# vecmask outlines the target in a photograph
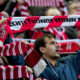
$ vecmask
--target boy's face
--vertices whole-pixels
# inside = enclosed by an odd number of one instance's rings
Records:
[[[45,55],[47,57],[55,59],[59,58],[61,56],[58,54],[59,46],[57,44],[55,39],[54,38],[48,39],[50,38],[45,38],[45,40],[46,44],[44,48],[43,55]]]

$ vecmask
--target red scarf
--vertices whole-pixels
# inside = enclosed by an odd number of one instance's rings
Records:
[[[2,80],[11,79],[9,80],[13,79],[17,79],[26,77],[30,80],[31,76],[32,78],[32,80],[35,80],[32,74],[29,73],[26,67],[27,66],[19,66],[15,65],[17,66],[0,66],[0,79]]]
[[[46,62],[45,64],[44,60],[42,60],[41,56],[35,51],[33,47],[27,46],[27,49],[26,46],[23,42],[18,41],[16,42],[5,45],[1,46],[0,49],[0,56],[13,56],[21,54],[24,55],[24,59],[26,63],[29,67],[33,68],[34,70],[35,75],[38,77],[41,72],[43,71],[46,66]],[[38,65],[42,65],[41,67]],[[45,65],[43,65],[43,64],[44,64]]]
[[[76,53],[77,50],[79,50],[79,47],[76,42],[65,42],[63,43],[58,43],[59,47],[60,45],[60,51],[59,49],[60,54],[72,54]]]
[[[22,56],[24,52],[25,54],[26,50],[26,46],[23,42],[19,41],[15,42],[1,46],[0,47],[0,56],[13,56],[22,54]]]
[[[29,72],[28,71],[26,67],[27,66],[20,66],[14,65],[16,66],[12,65],[11,66],[9,65],[7,66],[0,66],[0,78],[1,80],[5,80],[9,79],[7,80],[11,79],[9,80],[13,79],[26,78],[28,78],[30,80],[36,80],[34,76],[32,76],[34,75]],[[48,80],[46,79],[40,79],[43,80]]]
[[[62,31],[59,31],[55,28],[47,28],[43,29],[46,30],[52,33],[56,36],[56,40],[64,40],[68,39],[68,37],[65,33],[65,28],[62,28]]]
[[[36,39],[42,36],[43,36],[43,32],[37,29],[34,29],[33,31],[33,35],[31,39]]]
[[[36,76],[36,77],[40,75],[40,72],[41,74],[44,69],[45,69],[46,65],[45,61],[41,58],[41,56],[37,53],[35,49],[29,45],[26,47],[26,45],[22,42],[18,41],[16,42],[2,46],[0,48],[0,56],[12,56],[21,54],[24,55],[24,59],[26,64],[33,69]],[[59,53],[62,54],[67,54],[65,53],[69,54],[76,53],[76,50],[79,50],[79,48],[77,44],[78,43],[72,42],[69,42],[65,43],[58,43],[58,44],[60,47]]]
[[[58,7],[61,11],[63,16],[64,15],[68,15],[68,11],[66,6],[64,2],[64,0],[24,0],[24,3],[22,4],[21,11],[21,16],[29,16],[28,10],[28,6],[32,6],[35,7],[33,6],[44,7],[51,7],[49,6],[54,7],[52,6],[56,7]]]
[[[30,17],[32,16],[24,17],[9,17],[8,20],[8,25],[9,23],[11,30],[14,32],[12,33],[16,33],[24,31],[31,29],[38,28],[50,28],[55,27],[68,26],[79,26],[80,22],[78,19],[79,19],[79,15],[70,15],[68,16],[44,16],[46,17],[42,16],[38,16]],[[67,20],[71,20],[69,19],[74,19],[74,21],[70,22],[71,21],[66,22]],[[45,22],[45,21],[49,19],[49,22]],[[59,20],[60,18],[60,22]]]

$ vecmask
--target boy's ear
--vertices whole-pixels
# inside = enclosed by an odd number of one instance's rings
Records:
[[[41,47],[39,48],[42,53],[44,54],[45,52],[45,48],[43,47]]]

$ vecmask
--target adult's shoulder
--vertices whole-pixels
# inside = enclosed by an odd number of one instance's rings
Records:
[[[72,59],[77,55],[75,54],[71,55],[67,55],[69,56],[59,58],[58,61],[61,62],[72,61]]]

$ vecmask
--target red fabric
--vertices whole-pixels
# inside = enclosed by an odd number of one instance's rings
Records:
[[[40,18],[40,16],[30,17],[29,15],[28,17],[20,17],[20,20],[19,17],[16,19],[16,17],[10,17],[7,19],[8,23],[10,26],[13,33],[19,33],[19,32],[22,32],[30,29],[33,29],[33,28],[36,25],[36,22],[32,22],[35,21],[35,20],[38,21],[38,19]],[[21,21],[23,21],[21,22]],[[22,23],[22,22],[24,22]]]
[[[36,29],[34,30],[33,31],[33,35],[31,39],[36,39],[42,36],[43,36],[43,32],[37,29]]]
[[[41,57],[36,51],[33,47],[28,46],[27,49],[27,51],[24,55],[24,59],[27,65],[31,67],[32,68],[36,65],[41,58]]]
[[[69,54],[76,53],[76,50],[79,50],[79,47],[76,42],[66,42],[68,43],[65,42],[63,43],[58,43],[59,47],[60,45],[60,51],[59,49],[60,54]]]
[[[68,38],[68,37],[65,32],[61,31],[61,33],[63,40],[67,40]]]
[[[0,47],[0,56],[11,56],[20,55],[24,55],[24,59],[27,65],[31,67],[32,68],[37,64],[41,57],[34,49],[35,48],[33,48],[29,46],[28,45],[26,49],[26,45],[23,43],[19,41],[16,42],[10,43],[11,44],[4,45]]]
[[[49,7],[54,6],[59,6],[59,0],[26,0],[24,1],[30,5],[28,6],[36,6],[47,7],[45,6]]]
[[[78,36],[78,39],[80,39],[80,36]]]
[[[0,39],[3,43],[5,41],[8,34],[10,34],[12,37],[12,33],[9,25],[7,22],[1,25],[0,26]]]
[[[21,9],[21,16],[29,16],[29,13],[28,8],[29,4],[25,2],[25,0],[24,1],[22,4]]]
[[[54,34],[55,35],[57,40],[67,40],[68,38],[68,37],[64,31],[62,30],[63,31],[59,31],[55,28],[44,28],[44,30],[46,30]],[[63,28],[62,27],[62,29],[63,29]]]
[[[19,41],[15,42],[1,46],[0,47],[0,56],[13,56],[22,54],[22,56],[24,52],[25,54],[26,50],[26,46],[23,42]]]
[[[18,18],[14,17],[9,17],[8,19],[8,23],[10,26],[13,33],[17,33],[31,29],[36,28],[36,26],[35,28],[36,24],[38,29],[40,27],[38,25],[40,24],[38,23],[35,23],[43,16],[35,16],[33,17],[22,17]],[[69,16],[57,16],[53,17],[52,15],[53,22],[51,23],[52,22],[48,23],[49,24],[45,26],[48,28],[56,26],[54,27],[61,27],[61,26],[63,22],[62,21],[60,22],[56,22],[56,19],[61,18],[59,19],[64,18],[65,19]],[[43,24],[45,24],[45,23],[40,23],[44,28]],[[22,22],[21,23],[21,21],[22,21]],[[23,22],[25,23],[22,23]]]
[[[62,15],[68,15],[68,11],[66,6],[64,2],[64,0],[59,0],[60,8],[59,6],[60,11],[61,9]]]
[[[26,17],[16,17],[18,18],[14,17],[9,17],[8,20],[8,24],[10,25],[11,29],[13,32],[14,33],[16,33],[24,31],[35,28],[44,28],[44,27],[48,28],[55,27],[68,26],[77,26],[79,29],[80,25],[80,20],[77,19],[79,19],[79,15],[75,15],[77,16],[73,15],[69,16],[71,15],[67,16],[52,16],[48,17],[44,16],[46,17],[42,16],[36,16],[30,17],[32,16],[28,17],[30,16]],[[43,20],[47,20],[45,19],[53,20],[49,22],[48,23]],[[71,20],[74,19],[74,21]]]
[[[21,15],[22,16],[28,16],[29,15],[28,10],[28,6],[36,6],[40,7],[38,6],[43,7],[54,7],[52,6],[56,7],[60,8],[60,9],[62,13],[62,15],[68,15],[68,11],[66,6],[65,5],[64,0],[35,0],[37,1],[33,0],[34,1],[30,0],[24,0],[24,3],[22,4]]]
[[[61,18],[65,19],[69,16],[54,16],[53,18],[53,22],[50,22],[48,26],[47,27],[47,28],[52,27],[61,27],[61,26],[63,22],[60,20],[60,21],[57,19],[63,19]]]
[[[33,76],[34,75],[29,72],[28,71],[26,67],[27,66],[19,66],[15,65],[17,66],[0,66],[0,79],[2,80],[11,79],[9,80],[14,79],[24,78],[24,77],[29,79],[30,80],[35,80],[35,77]],[[45,79],[40,79],[43,80],[47,80]]]
[[[34,44],[32,43],[28,44],[31,46],[29,47],[34,47]]]

